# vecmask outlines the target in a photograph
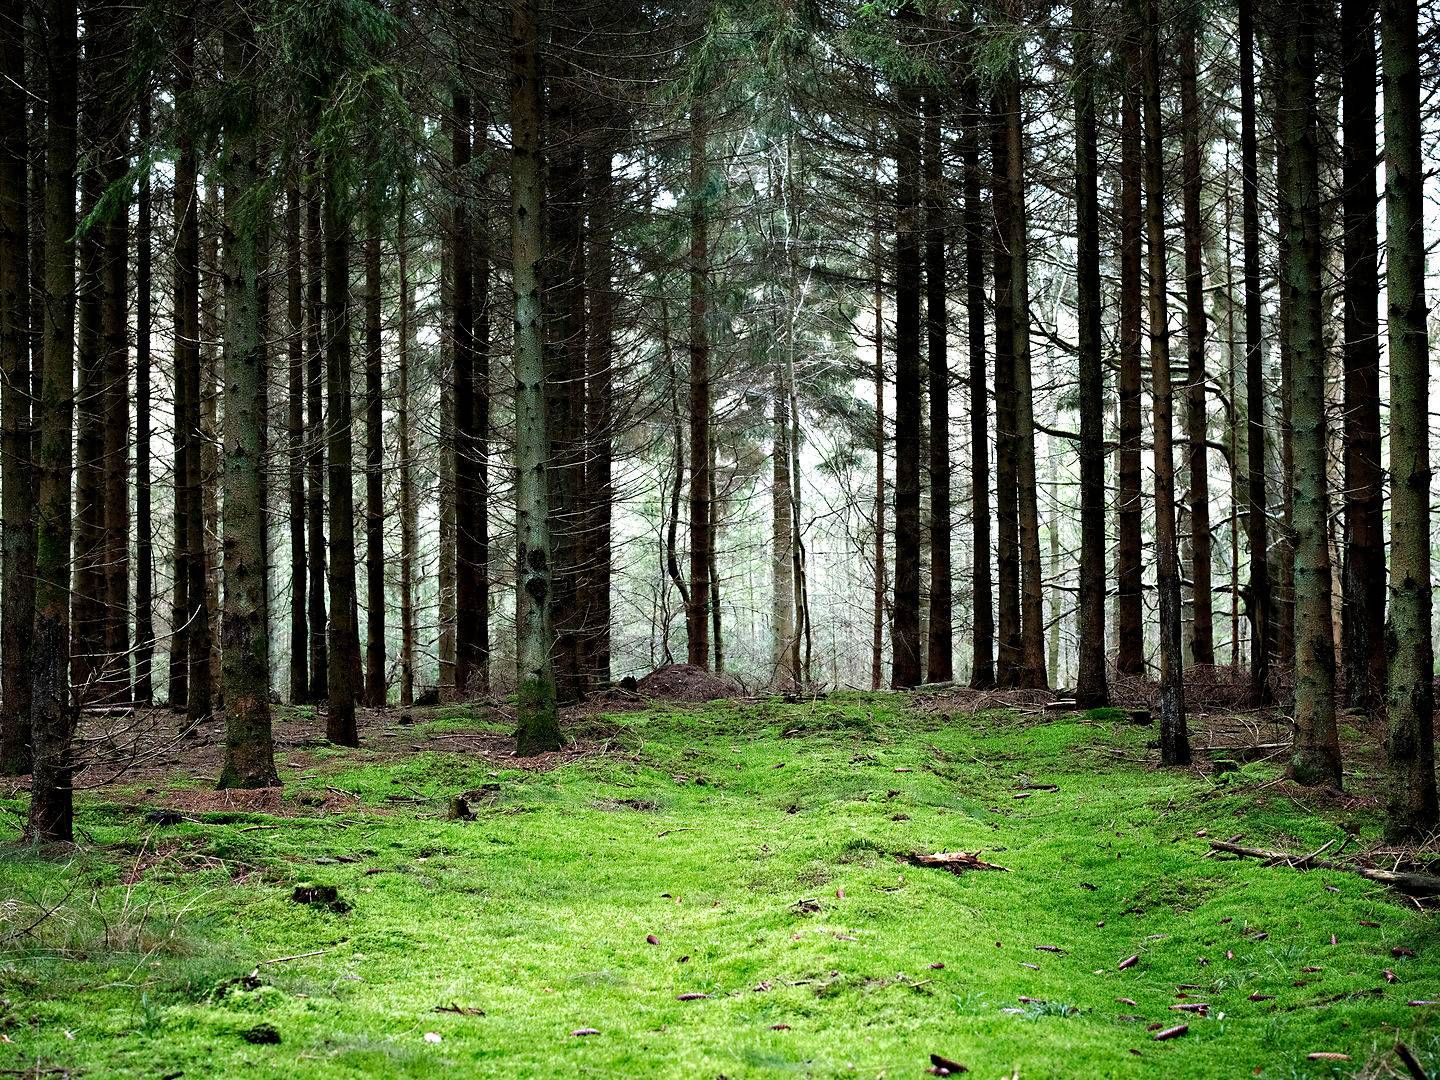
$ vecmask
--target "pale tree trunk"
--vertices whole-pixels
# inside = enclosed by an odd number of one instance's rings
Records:
[[[559,748],[563,742],[559,727],[551,653],[555,644],[550,615],[551,571],[547,465],[551,450],[546,421],[543,313],[540,272],[544,241],[542,218],[544,165],[540,141],[543,101],[539,64],[538,0],[513,0],[511,27],[511,111],[512,273],[515,313],[514,365],[516,382],[515,422],[517,581],[522,600],[517,621],[517,751],[522,757]]]
[[[418,544],[418,525],[410,411],[410,369],[413,346],[413,296],[409,273],[409,225],[408,186],[401,186],[397,216],[396,263],[399,288],[398,362],[396,396],[397,461],[399,472],[399,508],[401,528],[400,581],[401,654],[400,659],[400,705],[413,705],[415,688],[416,621],[414,592],[415,566]]]
[[[303,260],[301,244],[301,197],[297,183],[292,181],[286,191],[287,330],[288,369],[287,454],[291,604],[289,640],[290,644],[289,697],[294,706],[311,702],[309,681],[308,572],[306,553],[305,446],[305,390]]]

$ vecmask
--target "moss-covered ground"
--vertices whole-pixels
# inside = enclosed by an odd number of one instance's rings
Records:
[[[901,697],[856,695],[807,704],[668,706],[586,721],[605,749],[542,772],[458,752],[320,751],[284,773],[284,812],[147,815],[146,792],[120,786],[84,796],[78,820],[85,844],[64,854],[0,848],[0,1066],[17,1074],[150,1077],[547,1076],[921,1077],[936,1052],[985,1077],[1271,1077],[1387,1075],[1397,1037],[1440,1070],[1440,1009],[1406,1002],[1440,998],[1440,934],[1412,902],[1349,873],[1299,870],[1207,857],[1206,835],[1307,852],[1354,831],[1361,846],[1378,836],[1378,815],[1362,801],[1315,810],[1260,763],[1222,777],[1143,765],[1145,730],[1098,718],[912,712]],[[896,854],[965,850],[1008,869],[960,875],[905,864]],[[293,901],[296,885],[334,886],[346,911]],[[431,727],[495,731],[496,721],[450,710]],[[465,791],[474,820],[446,819],[449,797]],[[1187,1023],[1188,1034],[1158,1043],[1150,1026]],[[1206,1002],[1208,1015],[1172,1008]],[[21,797],[0,805],[23,815]]]

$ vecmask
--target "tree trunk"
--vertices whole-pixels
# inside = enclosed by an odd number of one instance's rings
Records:
[[[709,667],[710,483],[708,473],[711,412],[707,314],[708,300],[709,247],[704,189],[708,172],[707,151],[707,117],[698,91],[692,96],[690,122],[690,374],[689,453],[691,468],[689,495],[690,582],[687,612],[687,658],[690,665]]]
[[[224,615],[222,621],[222,685],[225,719],[225,757],[218,784],[222,789],[278,786],[269,702],[269,630],[266,617],[266,510],[263,497],[264,366],[257,270],[259,262],[253,209],[248,203],[259,180],[254,130],[260,103],[250,74],[258,58],[252,22],[237,8],[228,14],[223,34],[223,72],[231,93],[223,159],[224,209],[224,512]]]
[[[950,382],[947,351],[947,277],[946,258],[948,201],[945,190],[941,149],[943,120],[940,94],[932,88],[924,91],[923,164],[924,175],[926,324],[928,345],[929,464],[930,476],[930,584],[926,676],[930,682],[947,682],[953,680],[953,611],[951,569],[951,468],[949,448],[949,404]]]
[[[873,592],[871,658],[871,689],[879,690],[883,684],[883,648],[886,588],[885,529],[885,426],[884,307],[882,250],[878,224],[872,235],[872,262],[874,278],[873,314],[875,341],[874,373],[875,415],[874,437],[875,475],[873,547]],[[799,673],[797,669],[794,674],[798,680]]]
[[[356,591],[353,489],[351,330],[349,205],[345,187],[333,162],[324,163],[324,254],[328,412],[327,434],[330,517],[330,557],[328,571],[330,599],[330,633],[326,738],[335,745],[359,746],[355,714],[359,660],[358,628],[355,621]]]
[[[1292,367],[1291,423],[1293,427],[1296,614],[1295,743],[1289,769],[1290,778],[1304,784],[1341,785],[1341,761],[1335,713],[1335,662],[1331,600],[1331,570],[1328,539],[1328,506],[1323,285],[1324,256],[1321,233],[1315,86],[1315,38],[1317,10],[1313,0],[1302,0],[1293,17],[1277,20],[1275,35],[1278,89],[1276,114],[1283,259],[1280,272],[1291,293],[1282,332],[1289,345]]]
[[[1120,244],[1118,415],[1119,438],[1117,516],[1117,673],[1128,676],[1142,676],[1147,672],[1144,653],[1142,499],[1142,229],[1142,146],[1139,95],[1135,79],[1128,79],[1122,94],[1119,230]]]
[[[1149,281],[1149,320],[1154,439],[1156,572],[1160,647],[1160,752],[1163,765],[1186,765],[1190,760],[1184,695],[1181,590],[1176,532],[1175,484],[1172,439],[1172,406],[1166,278],[1166,238],[1165,234],[1158,0],[1145,0],[1145,32],[1143,65],[1144,179]]]
[[[309,686],[308,573],[306,554],[304,312],[303,301],[300,191],[293,181],[286,191],[287,326],[288,372],[287,451],[291,603],[290,608],[290,663],[289,694],[292,705],[307,704],[312,700]]]
[[[1009,208],[1012,311],[1011,343],[1014,377],[1014,422],[1021,573],[1021,652],[1017,684],[1027,688],[1042,688],[1046,686],[1043,586],[1039,533],[1038,492],[1035,452],[1028,279],[1028,238],[1024,167],[1025,152],[1019,62],[1005,80]]]
[[[77,145],[77,13],[74,0],[45,0],[45,46],[49,81],[46,109],[45,302],[43,381],[38,408],[36,593],[33,644],[32,723],[33,769],[27,833],[37,841],[69,842],[73,839],[72,744],[75,716],[69,689],[70,624],[68,586],[71,545],[71,491],[75,291],[75,176]]]
[[[591,678],[602,688],[611,682],[611,598],[613,563],[611,532],[614,496],[612,473],[614,422],[613,411],[615,286],[614,221],[617,199],[612,177],[612,148],[607,141],[591,147],[587,155],[587,182],[590,198],[587,267],[590,324],[587,333],[587,430],[589,447],[586,468],[586,484],[590,517],[586,533],[589,572],[586,590],[589,608],[587,653]]]
[[[795,689],[797,676],[791,657],[795,631],[792,510],[790,504],[791,466],[789,455],[789,431],[788,396],[781,365],[776,363],[772,393],[772,546],[772,647],[773,687],[781,692]]]
[[[1201,208],[1201,126],[1197,90],[1196,28],[1192,19],[1181,32],[1180,57],[1183,177],[1184,259],[1186,290],[1187,405],[1186,422],[1189,486],[1192,613],[1192,659],[1195,664],[1214,665],[1214,646],[1212,567],[1209,501],[1205,289],[1202,255],[1204,225]]]
[[[329,656],[327,610],[327,548],[325,535],[326,421],[324,404],[323,293],[324,231],[322,221],[322,195],[320,181],[316,178],[306,196],[306,286],[305,315],[307,328],[306,351],[307,475],[306,533],[308,552],[308,622],[310,679],[310,699],[317,704],[328,700]]]
[[[1343,639],[1344,683],[1347,702],[1369,714],[1382,710],[1387,666],[1384,636],[1385,602],[1384,474],[1381,462],[1376,160],[1376,83],[1375,0],[1343,0],[1341,10],[1344,51],[1343,280],[1344,300],[1344,525],[1345,529]]]
[[[153,702],[154,586],[151,485],[152,279],[152,193],[151,170],[147,168],[140,177],[136,213],[135,417],[136,425],[135,469],[136,545],[135,640],[133,700],[145,707]],[[142,153],[150,145],[152,97],[148,89],[142,92],[139,108],[138,141]]]
[[[30,384],[30,302],[27,169],[29,164],[24,20],[25,0],[7,0],[0,10],[0,22],[7,30],[0,38],[0,536],[3,540],[3,577],[0,581],[0,727],[0,776],[30,773],[30,692],[35,589],[34,464],[31,460],[32,412],[28,392]]]
[[[551,451],[545,412],[545,370],[542,297],[540,271],[544,241],[542,218],[544,161],[541,146],[543,95],[539,65],[539,0],[512,0],[511,41],[511,110],[512,276],[515,309],[516,447],[517,568],[521,618],[517,622],[517,751],[522,757],[559,748],[563,743],[558,721],[555,680],[551,657],[555,643],[550,614],[551,570],[547,464]]]
[[[1387,684],[1389,784],[1386,833],[1393,839],[1418,839],[1434,827],[1438,819],[1433,721],[1433,654],[1431,620],[1430,488],[1431,484],[1428,399],[1430,369],[1424,284],[1425,252],[1418,14],[1415,0],[1380,0],[1380,17],[1383,78],[1386,181],[1388,338],[1391,388],[1390,443],[1392,554],[1390,572],[1390,615],[1386,637],[1390,663]]]
[[[1020,571],[1017,464],[1017,438],[1013,340],[1014,312],[1011,245],[1012,202],[1009,189],[1009,149],[1004,96],[997,91],[991,102],[991,201],[995,225],[991,241],[994,294],[996,465],[996,538],[998,642],[997,685],[1008,689],[1020,682],[1022,644],[1021,639]]]
[[[1106,501],[1100,252],[1096,126],[1091,36],[1094,32],[1091,0],[1075,0],[1074,13],[1076,158],[1077,298],[1079,361],[1081,539],[1078,611],[1079,661],[1075,693],[1077,703],[1088,709],[1108,704],[1105,652],[1106,554]]]
[[[895,483],[894,490],[895,568],[893,602],[891,688],[902,689],[917,686],[922,680],[920,642],[921,558],[921,478],[920,457],[922,398],[921,375],[921,253],[920,184],[921,178],[920,93],[914,84],[901,82],[896,116],[895,353]],[[902,17],[914,13],[902,8]]]
[[[400,705],[413,705],[415,693],[415,566],[418,544],[418,525],[410,411],[410,369],[413,346],[413,296],[409,273],[409,186],[401,185],[397,217],[396,260],[399,294],[398,361],[396,396],[397,461],[399,476],[399,508],[401,528],[400,583],[401,652],[400,657]]]
[[[960,131],[960,149],[963,178],[964,245],[967,317],[968,383],[971,454],[972,512],[972,635],[973,653],[970,686],[981,691],[995,684],[994,649],[994,609],[992,575],[989,439],[989,390],[985,345],[984,216],[981,193],[980,136],[984,126],[975,75],[969,76],[963,84],[963,115]]]
[[[1242,137],[1242,229],[1246,354],[1247,475],[1248,487],[1246,528],[1249,551],[1249,576],[1246,599],[1251,628],[1251,669],[1252,695],[1257,705],[1270,702],[1269,677],[1270,661],[1275,649],[1275,611],[1269,570],[1268,509],[1267,505],[1265,387],[1262,351],[1262,301],[1260,279],[1258,163],[1255,102],[1254,47],[1251,0],[1238,0]]]
[[[199,519],[192,518],[190,534],[193,543],[199,537],[203,556],[191,560],[192,575],[203,565],[203,595],[206,615],[205,641],[209,644],[204,656],[207,669],[206,716],[216,703],[213,696],[220,687],[220,601],[221,554],[220,549],[219,491],[221,465],[219,447],[220,318],[222,307],[220,248],[221,194],[217,176],[206,175],[205,208],[200,220],[200,284],[197,290],[198,391],[193,406],[198,409],[196,428],[199,469],[196,484]],[[192,688],[194,677],[193,668],[199,654],[192,652]],[[196,592],[196,579],[192,576],[192,602]]]
[[[383,355],[382,332],[381,224],[378,211],[372,208],[367,215],[369,222],[365,244],[365,434],[366,446],[365,485],[366,605],[365,700],[372,707],[383,707],[387,699],[385,632],[386,619],[384,528],[385,522],[383,473],[384,442],[383,421]]]

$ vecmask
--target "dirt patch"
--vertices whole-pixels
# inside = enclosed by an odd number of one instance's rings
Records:
[[[731,678],[709,672],[697,666],[688,664],[673,664],[659,668],[640,679],[636,685],[636,692],[646,699],[691,702],[703,702],[737,697],[743,694],[743,688]]]

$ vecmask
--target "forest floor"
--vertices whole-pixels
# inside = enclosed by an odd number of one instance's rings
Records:
[[[464,706],[365,715],[359,752],[324,746],[309,713],[285,711],[280,727],[283,792],[212,793],[215,729],[80,798],[78,849],[59,853],[0,847],[0,1070],[20,1076],[251,1077],[439,1076],[922,1077],[936,1053],[983,1077],[1401,1076],[1392,1047],[1402,1038],[1435,1077],[1440,1053],[1440,932],[1414,901],[1344,871],[1303,870],[1210,856],[1207,839],[1243,835],[1245,843],[1305,853],[1355,833],[1345,854],[1379,849],[1374,763],[1358,755],[1346,782],[1358,796],[1318,796],[1284,783],[1274,756],[1219,775],[1202,754],[1196,769],[1157,770],[1147,744],[1154,732],[1102,714],[1046,715],[1032,708],[969,712],[971,698],[846,694],[811,703],[669,703],[571,716],[572,749],[527,762],[510,758],[503,714]],[[952,873],[900,861],[910,854],[963,851],[1004,869]],[[0,790],[5,821],[24,814],[24,793]],[[446,816],[460,793],[472,818]],[[1187,1033],[1157,1042],[1156,1031],[1183,1024]]]

